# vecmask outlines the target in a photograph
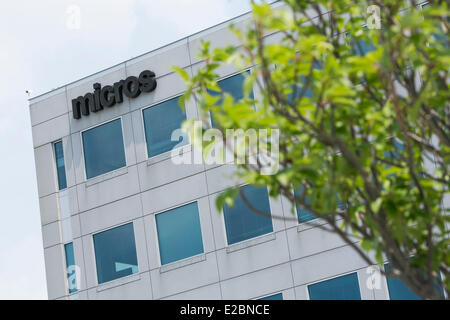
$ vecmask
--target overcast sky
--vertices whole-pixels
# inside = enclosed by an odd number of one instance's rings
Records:
[[[71,0],[16,0],[3,3],[0,15],[0,212],[0,299],[47,299],[38,199],[29,112],[26,90],[31,89],[34,96],[73,81],[221,22],[248,11],[250,7],[248,0]],[[80,27],[73,19],[73,6],[80,9]]]

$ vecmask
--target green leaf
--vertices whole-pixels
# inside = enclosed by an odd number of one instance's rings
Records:
[[[172,66],[171,68],[172,70],[180,75],[184,81],[188,82],[189,80],[189,75],[185,70],[175,66]]]

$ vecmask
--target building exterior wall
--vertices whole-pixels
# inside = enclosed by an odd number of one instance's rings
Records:
[[[224,189],[239,182],[228,178],[234,169],[234,165],[174,165],[167,153],[148,159],[142,119],[142,109],[183,93],[186,84],[171,69],[171,65],[183,68],[191,75],[204,64],[197,56],[200,40],[210,41],[212,47],[238,43],[225,23],[123,63],[30,100],[30,108],[39,196],[49,299],[253,299],[281,292],[284,299],[308,299],[307,285],[313,283],[357,271],[362,299],[388,299],[387,287],[384,278],[379,289],[373,289],[367,285],[370,275],[365,264],[352,249],[336,236],[322,231],[318,228],[304,225],[291,221],[273,220],[273,233],[227,246],[223,215],[215,209],[215,198]],[[188,203],[197,200],[203,239],[204,254],[163,266],[160,265],[154,214]],[[93,234],[124,224],[133,221],[139,270],[136,274],[99,285],[97,280],[93,240]],[[122,123],[127,167],[87,180],[85,174],[81,136],[82,131],[120,116]],[[71,100],[92,90],[92,85],[96,82],[107,85],[147,69],[154,71],[158,84],[156,90],[133,99],[124,98],[123,103],[79,119],[73,119]],[[64,244],[73,242],[75,261],[80,268],[80,286],[77,292],[69,295],[65,267]],[[63,142],[67,183],[67,189],[59,192],[52,144],[59,139]],[[292,217],[292,207],[285,198],[269,199],[272,215]],[[186,103],[187,118],[197,118],[200,110],[193,100]],[[224,66],[219,69],[220,77],[226,77],[240,71],[231,66]],[[239,27],[245,26],[247,15],[232,20]],[[265,40],[276,42],[280,35],[272,34]],[[192,152],[192,147],[186,146],[186,152]]]

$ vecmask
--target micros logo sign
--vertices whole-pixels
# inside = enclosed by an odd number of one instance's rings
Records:
[[[116,104],[123,102],[123,94],[129,98],[137,98],[142,92],[147,93],[154,91],[157,85],[154,72],[145,69],[139,76],[140,77],[131,76],[123,80],[121,80],[113,84],[102,87],[100,83],[96,83],[93,85],[94,91],[93,93],[89,93],[72,100],[73,119],[80,119],[82,115],[87,117],[91,111],[95,113],[102,110],[106,107],[112,107]]]

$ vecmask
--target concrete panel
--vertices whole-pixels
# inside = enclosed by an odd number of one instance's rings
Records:
[[[89,179],[93,181],[91,181],[77,185],[77,190],[80,207],[80,211],[86,211],[105,204],[125,198],[138,193],[139,189],[137,170],[136,166],[121,168],[114,173],[106,174],[100,178],[96,184],[93,180],[98,178]]]
[[[61,232],[62,242],[65,243],[71,242],[74,240],[73,239],[81,237],[81,232],[80,219],[79,215],[75,215],[63,220],[60,222],[61,226]]]
[[[192,290],[181,293],[164,298],[164,300],[222,300],[220,286],[217,282],[216,284],[209,285]]]
[[[36,148],[43,145],[60,139],[68,135],[70,131],[69,128],[69,118],[68,113],[44,122],[32,127],[33,142],[33,146]]]
[[[95,233],[100,231],[132,220],[142,216],[141,202],[138,194],[118,201],[113,202],[103,206],[81,213],[80,218],[81,228],[83,235],[88,234]]]
[[[347,245],[338,235],[324,231],[317,227],[304,230],[300,232],[294,227],[287,230],[287,234],[288,238],[290,255],[293,260],[313,255],[321,252],[326,251]]]
[[[47,283],[48,297],[50,300],[62,297],[66,295],[66,276],[64,260],[63,255],[63,245],[58,245],[44,249],[44,256],[46,268],[46,275]]]
[[[243,181],[235,177],[234,174],[236,171],[236,166],[231,164],[230,165],[226,164],[228,165],[223,165],[219,167],[206,171],[206,176],[208,185],[208,189],[209,195],[220,191],[224,191],[226,188],[238,185],[242,183]]]
[[[49,224],[42,226],[42,232],[43,244],[44,248],[46,248],[54,246],[61,243],[62,241],[60,226],[60,222],[54,222]]]
[[[158,299],[169,296],[182,292],[187,291],[210,284],[218,282],[219,280],[216,261],[214,252],[206,255],[206,259],[205,260],[165,272],[161,273],[159,268],[151,271],[151,279],[155,299]]]
[[[198,174],[204,170],[204,164],[195,165],[197,164],[175,164],[169,154],[167,154],[167,158],[163,160],[153,163],[145,161],[139,164],[138,166],[141,190],[143,191],[159,187],[185,178],[191,176]],[[191,158],[191,151],[187,151],[186,156]],[[191,150],[190,146],[186,146]]]
[[[278,293],[293,286],[292,278],[289,263],[284,264],[265,269],[260,271],[247,274],[231,279],[224,281],[221,283],[223,299],[253,299],[256,297],[266,296],[273,293]]]
[[[358,270],[367,266],[365,262],[354,252],[352,248],[346,246],[304,258],[292,261],[292,269],[294,277],[294,284],[297,286],[319,281],[344,274],[354,270]]]
[[[57,197],[59,206],[60,215],[60,219],[65,219],[73,215],[77,214],[79,211],[78,201],[77,194],[77,190],[75,186],[66,189],[57,193]]]
[[[139,272],[141,273],[149,271],[149,260],[147,246],[146,235],[145,231],[144,218],[140,218],[133,221],[134,228],[134,232],[136,244],[136,253],[137,255]]]
[[[34,126],[49,120],[60,116],[68,112],[67,102],[65,89],[63,88],[60,93],[56,93],[49,97],[43,100],[30,104],[30,111],[31,125]]]
[[[56,221],[59,219],[59,213],[58,208],[57,193],[53,193],[53,194],[40,198],[39,200],[41,219],[41,225],[45,225]]]
[[[69,188],[75,185],[76,184],[76,180],[75,176],[76,174],[73,162],[74,157],[73,156],[73,150],[72,137],[73,136],[69,135],[62,138],[63,149],[64,155],[64,161],[66,177],[67,187]]]
[[[146,273],[142,273],[125,278],[119,279],[116,284],[108,284],[108,286],[104,286],[102,285],[96,288],[90,289],[88,292],[89,299],[94,300],[148,300],[152,299],[151,286],[149,272]]]
[[[273,234],[266,235],[248,240],[239,244],[249,244],[248,247],[243,247],[242,249],[231,252],[226,249],[221,249],[217,251],[217,256],[220,275],[220,279],[227,279],[259,270],[290,261],[285,232],[277,232],[273,238]],[[267,240],[253,245],[251,240],[260,238],[258,239]]]
[[[84,247],[83,243],[82,238],[77,238],[73,240],[74,257],[75,263],[79,268],[79,274],[77,274],[77,281],[78,281],[80,285],[78,289],[80,291],[84,290],[87,288],[86,279],[86,272],[84,260]],[[81,294],[79,299],[87,299],[87,294]]]
[[[135,165],[136,163],[136,155],[134,143],[134,139],[132,119],[130,112],[122,117],[122,126],[124,145],[125,154],[126,158],[126,162],[127,166]]]
[[[131,113],[132,124],[134,137],[134,143],[136,158],[137,163],[143,162],[147,160],[147,156],[146,143],[144,128],[143,123],[143,118],[142,111],[143,110],[139,109],[132,112]]]
[[[193,176],[182,179],[148,191],[143,193],[142,196],[144,215],[161,211],[206,196],[207,192],[205,176],[204,173],[200,173]]]
[[[38,192],[39,197],[47,196],[57,191],[57,181],[55,167],[53,152],[53,145],[49,143],[40,147],[39,147],[34,150],[36,171],[37,180]]]

